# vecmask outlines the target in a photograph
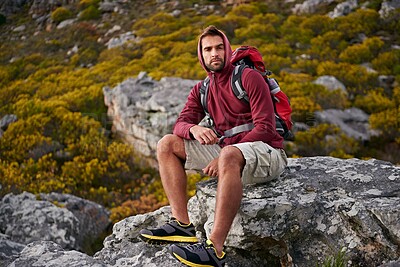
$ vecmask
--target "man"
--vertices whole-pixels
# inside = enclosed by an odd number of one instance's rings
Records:
[[[147,242],[154,243],[176,242],[197,243],[185,246],[173,244],[170,248],[172,255],[182,262],[190,266],[224,266],[226,256],[222,249],[235,215],[240,207],[243,184],[266,182],[279,176],[287,164],[286,154],[283,150],[283,138],[276,132],[274,109],[268,87],[261,74],[247,67],[242,74],[242,83],[249,97],[249,104],[238,99],[232,91],[230,81],[234,67],[230,62],[232,54],[231,46],[225,34],[213,26],[208,26],[201,35],[198,44],[198,55],[201,65],[207,72],[210,79],[207,100],[208,112],[213,121],[213,128],[198,125],[205,115],[201,102],[200,93],[201,82],[197,84],[191,91],[174,127],[173,134],[166,135],[158,142],[157,155],[162,183],[171,207],[172,217],[171,221],[157,229],[150,230],[142,229],[139,236]],[[202,243],[198,243],[194,226],[189,219],[187,205],[187,179],[185,168],[203,171],[207,175],[218,178],[215,213],[213,228],[207,240]],[[219,138],[225,131],[250,122],[254,123],[254,128],[223,140]]]

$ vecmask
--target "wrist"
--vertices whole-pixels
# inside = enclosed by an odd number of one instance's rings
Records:
[[[189,128],[189,135],[192,140],[196,139],[195,138],[193,133],[192,130],[196,125],[195,125]]]

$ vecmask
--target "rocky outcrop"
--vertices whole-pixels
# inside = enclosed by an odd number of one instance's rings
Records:
[[[9,194],[3,197],[0,202],[0,261],[10,261],[30,243],[44,240],[55,242],[62,249],[83,251],[87,253],[94,253],[93,245],[106,231],[111,224],[109,217],[109,213],[106,209],[95,203],[71,195],[54,193],[48,194],[40,194],[40,199],[30,193],[25,192],[19,195]]]
[[[25,5],[32,2],[34,0],[0,0],[0,14],[2,14],[5,16],[19,12],[23,7]]]
[[[334,9],[326,14],[332,18],[336,18],[341,16],[345,16],[352,12],[361,6],[363,8],[361,1],[353,0],[344,1],[330,0],[306,0],[301,3],[295,4],[292,9],[292,13],[297,14],[314,14],[322,11],[329,10],[332,5],[334,6]],[[381,9],[379,11],[381,18],[386,18],[394,11],[400,7],[400,0],[384,0],[381,5]]]
[[[315,13],[322,7],[327,6],[335,2],[335,0],[306,0],[301,3],[297,4],[296,3],[292,9],[292,13],[297,14],[311,14]]]
[[[37,16],[47,14],[56,9],[57,7],[69,5],[70,4],[79,3],[79,0],[33,0],[29,13]]]
[[[289,160],[288,170],[276,180],[262,185],[249,185],[244,188],[242,204],[226,241],[227,267],[232,266],[254,267],[263,266],[291,266],[304,267],[315,266],[329,256],[336,255],[339,250],[345,250],[347,262],[353,266],[400,266],[400,212],[398,208],[400,204],[400,168],[389,163],[372,159],[367,161],[355,159],[344,160],[328,157],[309,157]],[[51,241],[36,241],[25,246],[13,259],[9,266],[35,266],[39,267],[68,266],[181,266],[170,255],[166,246],[152,246],[142,242],[137,237],[141,228],[161,225],[170,217],[170,210],[168,206],[153,212],[126,218],[114,225],[112,234],[104,240],[104,247],[92,257],[78,251],[65,249]],[[196,195],[189,200],[190,219],[197,225],[197,236],[203,239],[212,226],[217,181],[213,180],[198,183]]]
[[[3,135],[4,131],[6,131],[9,125],[17,121],[18,119],[16,115],[12,114],[8,114],[4,116],[0,119],[0,139]]]
[[[347,94],[347,91],[345,85],[335,77],[330,75],[322,75],[324,76],[319,76],[313,83],[321,85],[328,89],[328,90],[333,91],[338,89],[342,91],[346,94]]]
[[[185,102],[190,90],[198,81],[181,79],[182,78],[163,78],[159,81],[154,80],[142,72],[138,77],[129,79],[118,85],[113,89],[106,87],[103,90],[106,104],[108,108],[108,115],[112,122],[113,131],[124,140],[134,146],[138,153],[144,156],[153,166],[157,166],[154,158],[157,141],[164,135],[171,132],[174,123]]]
[[[338,17],[345,16],[354,11],[358,6],[358,0],[349,0],[338,4],[334,9],[334,10],[328,13],[328,16],[332,18],[336,18]]]
[[[381,9],[379,11],[380,16],[383,18],[384,18],[388,17],[391,13],[395,11],[395,10],[400,8],[400,1],[398,0],[384,0],[381,5]]]
[[[326,123],[338,126],[346,135],[360,141],[368,141],[373,136],[380,135],[377,131],[370,128],[369,125],[369,115],[360,109],[356,108],[350,108],[345,110],[329,109],[315,112],[315,117],[318,123]]]

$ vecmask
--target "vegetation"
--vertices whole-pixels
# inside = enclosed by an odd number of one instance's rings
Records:
[[[343,248],[334,256],[330,256],[323,261],[322,265],[317,264],[317,267],[344,267],[348,266],[347,260],[348,260],[346,256],[346,252],[345,248]]]
[[[55,191],[72,194],[95,201],[111,209],[113,222],[128,216],[153,210],[167,203],[157,172],[141,164],[133,148],[113,137],[105,118],[106,111],[102,91],[103,86],[112,87],[144,70],[156,80],[169,75],[192,79],[202,79],[206,75],[197,60],[196,39],[201,29],[210,24],[214,24],[226,32],[234,47],[244,44],[257,46],[263,54],[265,61],[291,100],[294,121],[311,127],[306,131],[296,133],[296,140],[285,145],[290,156],[304,156],[327,155],[344,158],[356,157],[363,158],[373,157],[399,164],[400,132],[400,50],[391,45],[399,42],[397,12],[384,19],[378,15],[378,3],[334,19],[322,14],[302,16],[286,14],[272,1],[270,5],[256,1],[250,4],[224,8],[220,15],[212,14],[200,15],[189,6],[178,16],[172,16],[168,9],[151,14],[142,7],[133,8],[129,15],[117,13],[101,14],[98,0],[82,0],[77,4],[55,9],[51,14],[53,23],[51,31],[40,30],[23,41],[15,42],[22,34],[11,30],[11,25],[31,25],[26,31],[35,31],[37,26],[29,16],[0,17],[0,32],[2,39],[0,46],[0,118],[8,114],[18,115],[18,121],[9,125],[0,138],[0,174],[1,194],[29,191],[34,193]],[[381,134],[366,144],[346,136],[335,126],[315,123],[314,112],[330,108],[344,109],[350,107],[359,107],[370,115],[370,126]],[[133,31],[138,38],[123,45],[109,49],[103,44],[106,33],[115,25],[118,20],[124,31]],[[321,75],[333,75],[347,87],[347,94],[339,90],[331,91],[311,82]],[[394,76],[396,87],[383,86],[378,83],[378,75]],[[55,24],[69,18],[79,18],[75,23],[62,29],[56,29]],[[190,196],[194,194],[195,182],[204,178],[199,175],[189,175]],[[375,70],[368,71],[366,64]]]

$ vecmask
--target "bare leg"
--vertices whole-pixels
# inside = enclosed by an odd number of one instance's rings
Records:
[[[218,173],[219,171],[216,199],[215,215],[213,228],[209,238],[213,243],[219,255],[223,254],[222,253],[224,243],[230,229],[232,223],[236,215],[241,203],[243,188],[241,178],[241,170],[245,164],[245,160],[241,152],[237,147],[229,146],[222,149],[218,163]]]
[[[157,144],[157,157],[159,165],[159,170],[164,190],[165,191],[171,207],[172,215],[174,217],[182,223],[190,223],[187,208],[187,178],[183,163],[186,157],[184,143],[183,139],[175,135],[170,134],[163,137]]]

